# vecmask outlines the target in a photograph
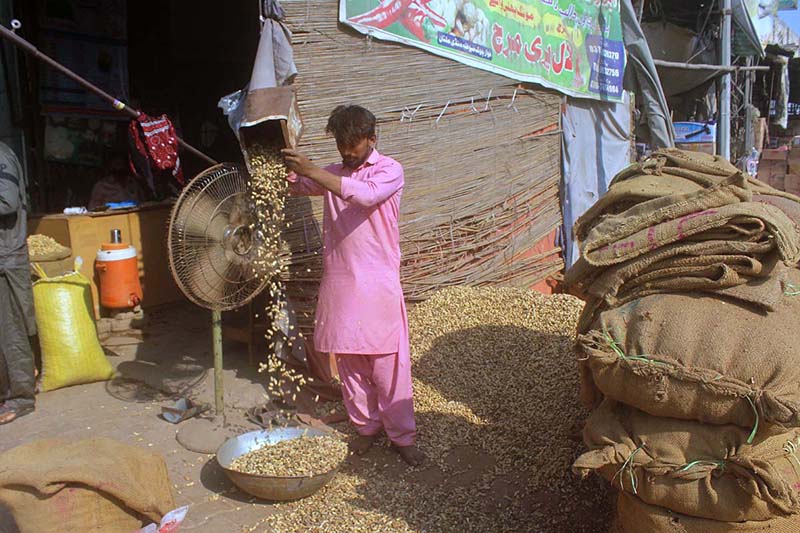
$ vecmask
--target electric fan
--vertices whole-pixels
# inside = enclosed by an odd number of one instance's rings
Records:
[[[191,301],[212,311],[212,327],[214,362],[215,406],[218,416],[224,412],[222,370],[222,337],[221,312],[239,307],[249,302],[263,290],[271,275],[256,268],[258,254],[263,252],[254,227],[256,222],[249,188],[249,175],[243,167],[230,163],[222,163],[206,170],[194,178],[184,189],[172,209],[168,232],[168,251],[170,268],[178,286]]]

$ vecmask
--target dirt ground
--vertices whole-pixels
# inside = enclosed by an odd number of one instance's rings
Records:
[[[77,386],[39,394],[35,413],[0,429],[0,452],[37,439],[56,438],[80,439],[103,436],[152,450],[165,458],[178,505],[191,506],[181,531],[216,532],[278,531],[267,527],[266,523],[274,513],[292,513],[295,505],[275,505],[259,501],[238,491],[226,477],[212,455],[190,452],[178,443],[176,436],[182,425],[172,425],[160,418],[161,406],[173,403],[176,398],[187,397],[213,405],[213,382],[209,312],[186,305],[161,309],[148,314],[149,323],[143,343],[115,347],[109,357],[120,376],[108,382]],[[492,458],[468,446],[451,450],[444,459],[445,469],[435,466],[411,472],[387,446],[377,446],[363,458],[352,459],[339,477],[346,482],[354,473],[367,482],[353,489],[369,512],[399,513],[404,524],[414,526],[413,512],[370,497],[370,483],[384,483],[394,478],[402,481],[404,490],[413,491],[417,488],[446,497],[474,483],[493,468]],[[265,402],[264,376],[248,363],[246,346],[226,341],[224,348],[227,427],[218,431],[226,436],[258,429],[243,417],[245,409]],[[581,524],[584,531],[602,531],[608,528],[608,508],[586,509],[555,530],[539,520],[543,515],[564,512],[566,495],[556,489],[534,494],[524,507],[512,511],[530,513],[525,531],[575,530],[574,525]],[[487,500],[473,503],[487,512],[498,512],[525,483],[525,479],[512,476],[495,477]],[[0,510],[0,531],[12,533],[16,530],[8,514]],[[581,481],[576,478],[575,483],[588,483],[587,490],[603,490],[596,480]],[[345,423],[334,426],[345,433],[349,431]],[[321,519],[319,531],[325,531],[325,521]]]

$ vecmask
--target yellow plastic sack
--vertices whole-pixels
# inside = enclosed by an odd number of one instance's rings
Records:
[[[68,386],[107,380],[115,373],[99,343],[95,324],[91,314],[92,307],[90,281],[79,272],[80,260],[76,260],[75,271],[56,277],[48,277],[39,265],[34,263],[33,267],[40,279],[33,284],[33,294],[37,325],[42,354],[42,368],[41,390],[48,391]]]

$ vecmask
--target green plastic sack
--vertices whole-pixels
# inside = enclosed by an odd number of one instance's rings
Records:
[[[76,260],[75,271],[56,277],[48,277],[39,265],[34,263],[33,267],[40,279],[33,284],[33,294],[37,325],[42,354],[42,368],[41,391],[47,391],[69,386],[107,380],[114,374],[114,370],[108,361],[99,342],[95,324],[91,314],[92,307],[90,281],[79,272],[80,261]]]

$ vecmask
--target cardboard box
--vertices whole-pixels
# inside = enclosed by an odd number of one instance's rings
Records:
[[[788,163],[789,173],[796,174],[800,174],[800,146],[795,146],[790,151],[788,155]]]
[[[780,191],[785,191],[785,175],[774,175],[768,177],[765,181],[769,185],[774,188]]]
[[[700,143],[704,144],[716,142],[716,124],[709,124],[697,122],[675,122],[673,124],[675,131],[675,139],[676,143],[685,144],[689,143],[696,144]]]
[[[293,87],[260,88],[249,92],[246,98],[244,116],[240,126],[240,140],[244,150],[254,143],[259,143],[284,148],[297,146],[303,130],[303,124],[295,91]]]
[[[788,161],[788,150],[782,149],[766,149],[761,152],[761,160],[762,162],[766,160],[773,161]]]
[[[769,137],[768,132],[768,124],[766,118],[757,119],[754,131],[754,137],[755,149],[760,152],[762,151],[768,142]]]
[[[772,178],[785,176],[787,173],[787,165],[785,161],[781,160],[775,160],[763,159],[759,162],[758,169],[757,178],[764,182],[769,183]]]
[[[758,176],[758,180],[762,181],[774,189],[781,191],[786,191],[786,174],[762,174],[759,172]]]
[[[793,194],[800,196],[800,174],[787,174],[785,177],[785,186],[784,191]]]
[[[690,151],[706,153],[712,155],[716,155],[716,142],[698,143],[680,143],[676,142],[676,148],[687,151]]]

